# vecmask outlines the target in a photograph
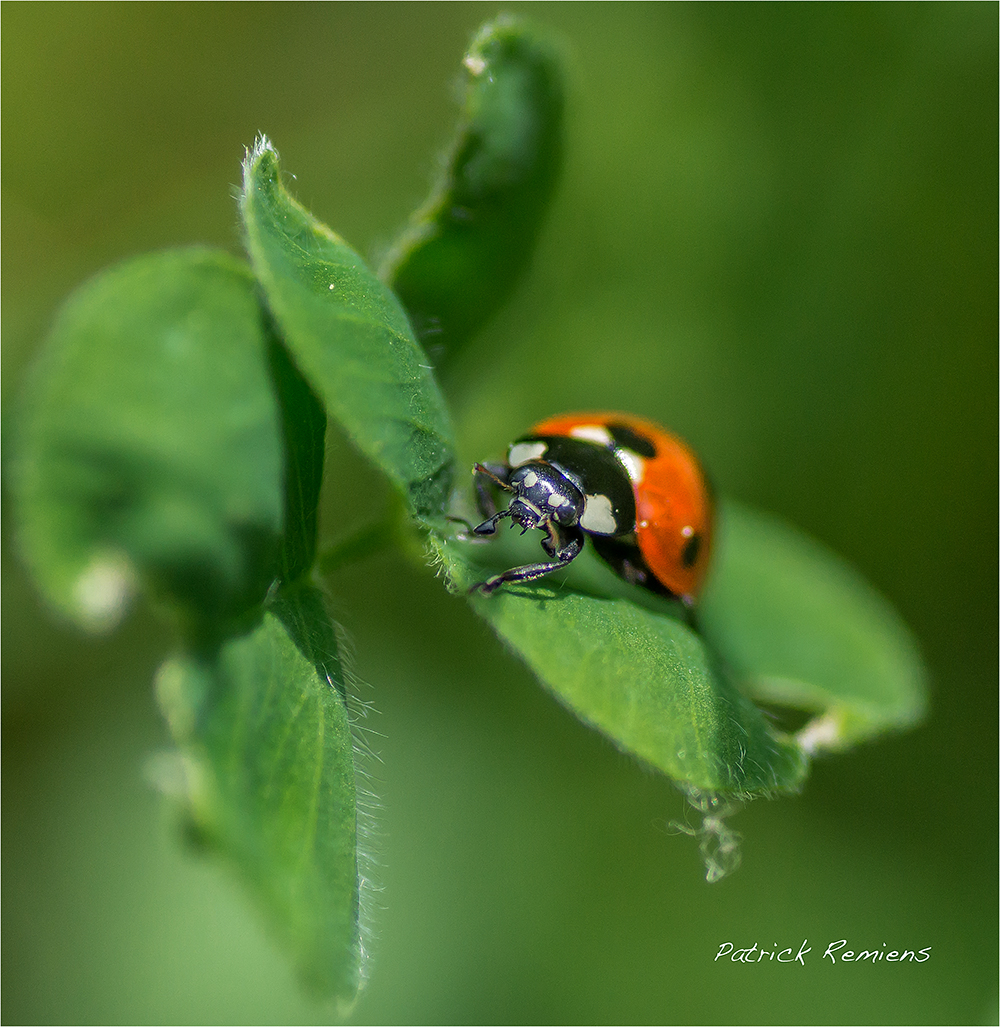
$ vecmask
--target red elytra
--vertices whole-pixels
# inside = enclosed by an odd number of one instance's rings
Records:
[[[648,569],[665,588],[689,604],[693,604],[703,584],[711,553],[713,510],[711,494],[697,457],[685,442],[653,421],[618,412],[564,414],[544,420],[533,427],[531,435],[558,435],[588,439],[599,435],[593,429],[604,430],[610,437],[610,446],[623,463],[632,485],[636,508],[635,543]]]

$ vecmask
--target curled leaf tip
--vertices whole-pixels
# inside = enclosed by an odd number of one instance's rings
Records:
[[[560,55],[547,37],[520,18],[501,17],[485,25],[476,35],[462,61],[464,95],[456,132],[436,185],[387,254],[379,276],[392,287],[408,311],[418,336],[426,341],[436,357],[452,353],[470,340],[508,298],[529,262],[558,177],[562,151],[563,91]]]

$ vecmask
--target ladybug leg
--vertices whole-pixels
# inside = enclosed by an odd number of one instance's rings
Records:
[[[489,596],[504,583],[526,582],[534,580],[566,566],[579,555],[583,548],[584,536],[580,528],[561,529],[551,522],[547,526],[548,536],[542,540],[542,545],[548,555],[552,558],[551,562],[543,562],[512,568],[481,583],[474,586],[470,591],[477,591],[484,595]]]
[[[541,540],[542,547],[549,557],[554,559],[563,564],[567,563],[576,557],[582,549],[583,538],[578,528],[576,534],[580,536],[580,545],[572,555],[567,557],[559,556],[563,551],[572,546],[573,537],[574,533],[570,530],[560,528],[552,521],[548,521],[545,526],[546,537]]]
[[[473,534],[477,536],[488,536],[496,533],[498,522],[510,515],[510,511],[505,509],[494,514],[479,524],[472,528]]]

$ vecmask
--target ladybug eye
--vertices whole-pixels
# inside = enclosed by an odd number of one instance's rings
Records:
[[[510,504],[509,513],[512,520],[522,527],[522,534],[539,526],[541,518],[540,512],[534,506],[517,498]]]

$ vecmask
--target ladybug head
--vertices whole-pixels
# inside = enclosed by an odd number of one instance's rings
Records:
[[[546,461],[534,460],[525,463],[516,468],[509,478],[509,486],[514,495],[508,510],[509,517],[523,528],[522,534],[527,530],[545,526],[550,520],[564,527],[578,524],[585,506],[585,497],[579,488],[558,469]]]

